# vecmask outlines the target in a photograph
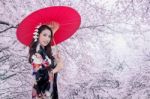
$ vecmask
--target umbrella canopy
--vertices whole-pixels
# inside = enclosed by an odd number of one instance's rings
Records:
[[[53,21],[59,23],[59,28],[54,35],[54,39],[56,44],[60,43],[72,36],[76,31],[79,27],[81,22],[81,18],[78,12],[74,9],[70,7],[64,6],[51,6],[53,7],[49,7],[38,10],[32,13],[25,18],[19,25],[17,29],[16,35],[18,40],[23,44],[27,46],[29,46],[33,38],[33,34],[36,27],[40,24],[48,24]],[[54,45],[54,41],[53,41],[51,45]]]

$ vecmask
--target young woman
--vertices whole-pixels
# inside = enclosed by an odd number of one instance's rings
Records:
[[[58,99],[57,84],[57,74],[63,67],[63,62],[61,57],[60,56],[60,52],[58,51],[56,55],[53,55],[52,49],[51,47],[51,43],[53,40],[53,34],[58,30],[59,26],[58,24],[53,22],[49,25],[40,25],[35,31],[33,39],[30,45],[29,54],[29,63],[31,63],[33,67],[33,76],[34,82],[32,96],[33,98],[46,99],[43,97],[47,97],[49,99]]]

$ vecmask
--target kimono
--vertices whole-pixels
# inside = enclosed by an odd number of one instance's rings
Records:
[[[36,94],[34,96],[32,92],[32,99],[35,99],[35,97],[41,97],[41,93],[42,95],[46,93],[49,94],[46,99],[58,99],[57,83],[57,73],[54,74],[54,76],[53,80],[50,80],[49,73],[51,73],[51,70],[55,68],[57,64],[55,58],[52,56],[49,58],[46,54],[45,50],[40,46],[40,48],[38,52],[41,56],[41,58],[38,58],[34,55],[33,54],[32,58],[33,74],[31,75],[33,75],[35,80],[36,80],[36,84],[34,84],[33,89],[36,90]]]

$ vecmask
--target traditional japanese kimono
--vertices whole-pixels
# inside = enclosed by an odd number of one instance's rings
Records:
[[[35,89],[37,94],[35,95],[32,94],[32,98],[33,97],[32,99],[34,99],[34,97],[36,97],[38,95],[43,94],[47,92],[49,93],[48,99],[58,99],[57,83],[57,73],[54,74],[54,79],[52,80],[50,80],[49,73],[51,73],[51,70],[55,68],[57,64],[55,59],[52,55],[49,59],[48,56],[46,54],[45,50],[40,46],[40,48],[38,52],[42,57],[40,59],[38,58],[34,55],[32,57],[33,74],[34,78],[35,76],[36,84],[34,84],[33,88]]]

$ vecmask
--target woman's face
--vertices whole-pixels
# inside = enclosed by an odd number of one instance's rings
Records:
[[[42,31],[39,36],[39,42],[43,48],[44,47],[47,46],[51,39],[51,34],[50,30],[46,29]]]

